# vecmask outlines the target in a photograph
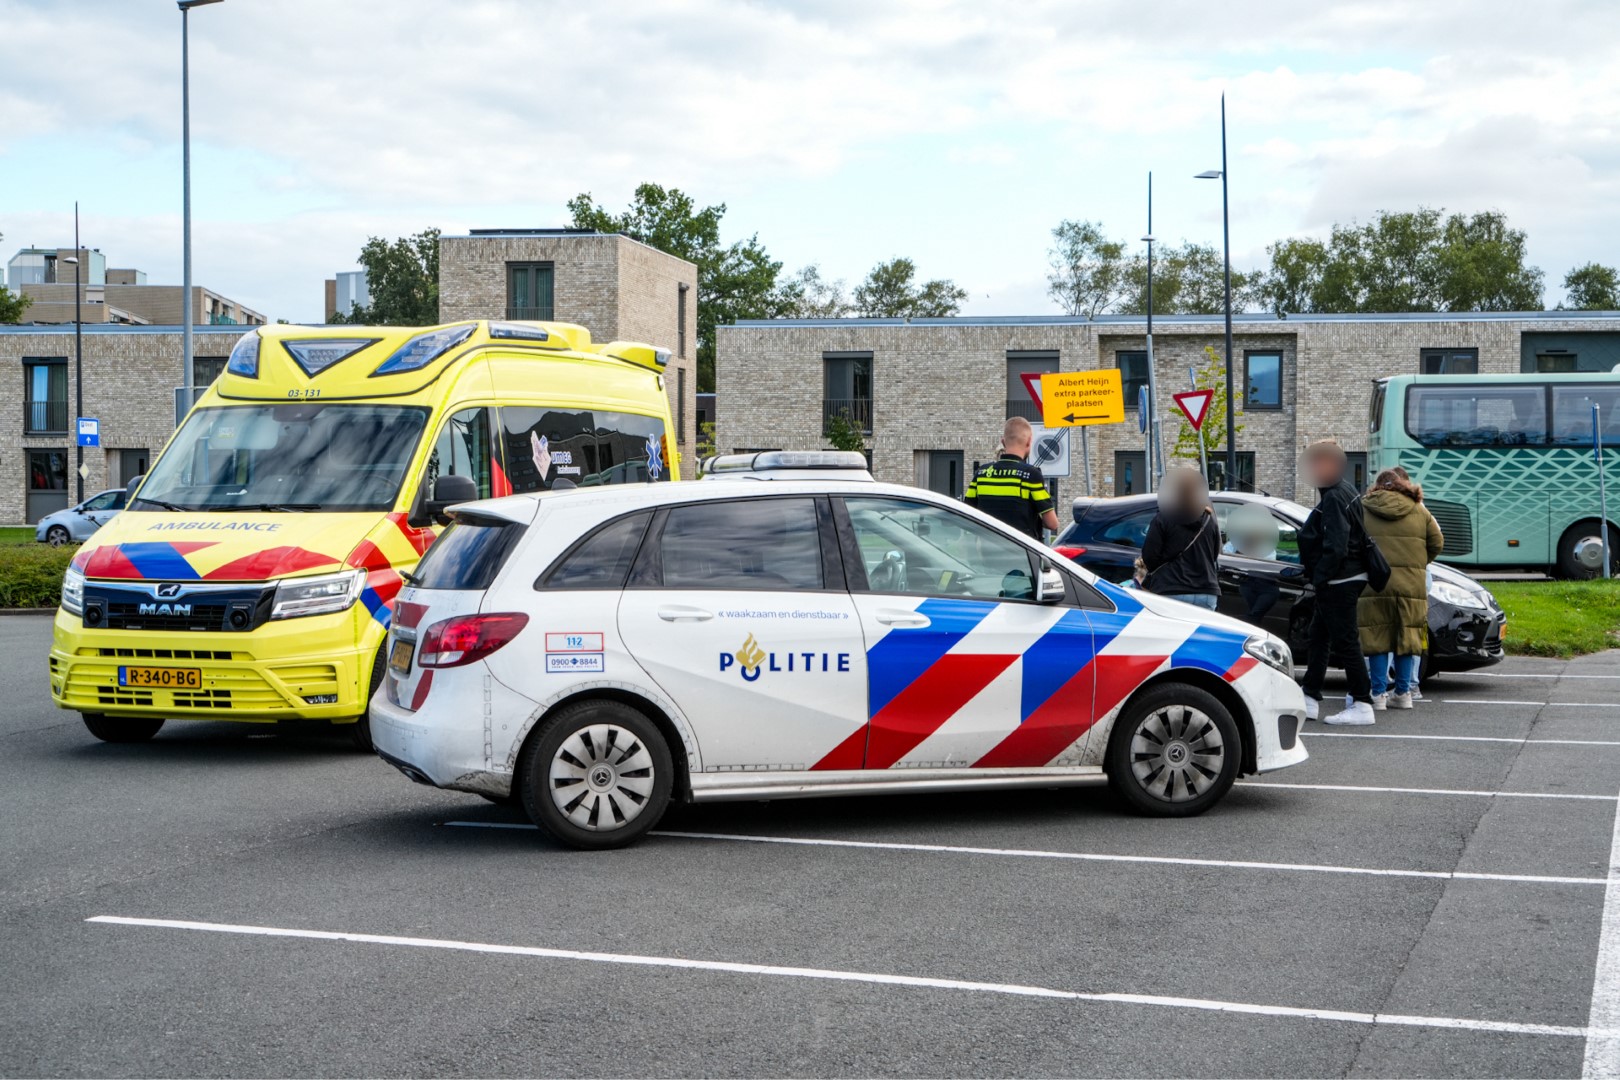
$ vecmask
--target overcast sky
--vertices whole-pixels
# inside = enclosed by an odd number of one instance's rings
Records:
[[[1155,173],[1155,235],[1220,244],[1220,185],[1190,177],[1219,163],[1218,95],[1227,93],[1234,263],[1260,265],[1267,242],[1393,208],[1500,209],[1529,234],[1531,259],[1547,271],[1549,306],[1569,266],[1620,258],[1620,5],[1611,0],[1360,2],[1121,0],[742,2],[738,0],[569,0],[229,0],[191,15],[195,280],[277,318],[320,321],[323,279],[353,262],[367,235],[567,224],[566,199],[584,190],[616,209],[644,179],[687,189],[700,203],[726,203],[725,240],[754,233],[789,270],[810,262],[853,282],[878,260],[908,254],[926,276],[951,277],[969,290],[968,314],[1053,312],[1044,284],[1051,227],[1064,218],[1095,218],[1122,240],[1146,232],[1146,174]],[[0,0],[0,248],[70,245],[72,200],[81,200],[83,241],[159,283],[180,281],[180,25],[173,0]]]

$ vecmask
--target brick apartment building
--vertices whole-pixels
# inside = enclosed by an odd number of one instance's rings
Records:
[[[86,324],[115,323],[134,325],[179,325],[183,319],[184,285],[149,285],[144,270],[108,268],[104,254],[94,248],[64,249],[25,248],[17,252],[7,264],[7,286],[32,301],[25,318],[35,324],[71,324],[77,319]],[[198,324],[243,326],[264,324],[266,316],[210,289],[193,286],[193,316]],[[75,309],[76,279],[79,304]],[[77,266],[67,261],[77,255]]]
[[[664,380],[676,421],[675,437],[688,476],[695,470],[695,399],[696,267],[622,236],[563,230],[488,230],[440,240],[441,319],[544,319],[583,324],[598,342],[632,339],[668,348],[673,354]],[[174,389],[182,380],[181,289],[134,283],[134,271],[107,270],[100,252],[83,248],[80,265],[100,282],[83,296],[85,415],[100,419],[102,448],[86,449],[86,494],[123,483],[144,469],[173,433]],[[73,249],[26,249],[18,255],[38,255],[7,267],[14,283],[36,299],[25,315],[33,323],[0,327],[0,414],[18,419],[0,425],[0,523],[29,522],[71,503],[76,487],[73,426],[73,335],[72,320],[72,266],[61,262]],[[193,383],[204,388],[220,373],[244,326],[264,322],[263,316],[236,305],[209,307],[209,290],[197,290]],[[118,290],[127,287],[154,299],[143,315],[129,310]],[[49,290],[65,290],[67,316],[63,318]],[[84,302],[94,287],[99,297],[95,306]]]
[[[747,321],[719,329],[716,376],[723,399],[717,418],[717,445],[723,450],[826,447],[825,422],[841,412],[867,433],[874,472],[880,479],[923,486],[957,496],[976,462],[990,460],[1004,419],[1015,414],[1039,418],[1019,375],[1111,367],[1122,370],[1127,423],[1077,430],[1070,436],[1072,474],[1055,485],[1061,501],[1088,493],[1080,433],[1086,429],[1091,493],[1118,494],[1145,491],[1145,441],[1136,418],[1137,388],[1148,378],[1144,318],[1106,315],[1095,319],[1055,317]],[[1299,452],[1309,440],[1336,437],[1364,471],[1370,386],[1375,378],[1404,373],[1471,374],[1552,371],[1610,371],[1620,364],[1620,314],[1553,311],[1524,313],[1236,316],[1234,328],[1235,377],[1241,402],[1237,443],[1239,482],[1287,497],[1308,496],[1297,474]],[[1162,409],[1171,409],[1170,394],[1191,388],[1189,369],[1206,363],[1205,346],[1225,354],[1220,316],[1165,316],[1154,320],[1154,359]],[[1179,424],[1168,416],[1163,435],[1166,454],[1172,453]]]

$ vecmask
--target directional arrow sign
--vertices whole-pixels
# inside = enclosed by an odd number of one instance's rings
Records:
[[[1097,425],[1124,422],[1125,415],[1121,373],[1117,368],[1044,374],[1039,378],[1044,424],[1047,428]]]
[[[1214,394],[1211,389],[1173,394],[1173,399],[1195,431],[1200,430],[1209,410]]]

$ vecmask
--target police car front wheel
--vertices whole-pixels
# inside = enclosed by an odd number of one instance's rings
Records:
[[[1241,748],[1237,726],[1229,711],[1217,698],[1196,686],[1168,682],[1149,690],[1122,711],[1110,739],[1107,769],[1111,786],[1135,811],[1154,816],[1191,816],[1205,811],[1226,794],[1236,778]]]
[[[635,709],[615,701],[583,701],[566,706],[547,719],[527,744],[520,767],[523,805],[534,823],[563,843],[586,850],[622,847],[636,841],[656,824],[668,804],[673,782],[673,761],[665,739],[652,721]]]

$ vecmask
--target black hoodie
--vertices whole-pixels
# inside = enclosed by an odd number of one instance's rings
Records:
[[[1191,520],[1173,517],[1161,510],[1152,520],[1143,543],[1142,558],[1149,572],[1144,588],[1159,595],[1219,594],[1218,561],[1220,546],[1219,529],[1207,507]]]
[[[1343,581],[1367,573],[1362,551],[1361,530],[1351,517],[1361,513],[1356,490],[1348,481],[1341,480],[1336,486],[1319,489],[1320,498],[1299,534],[1301,563],[1312,584],[1319,590],[1334,581]]]

